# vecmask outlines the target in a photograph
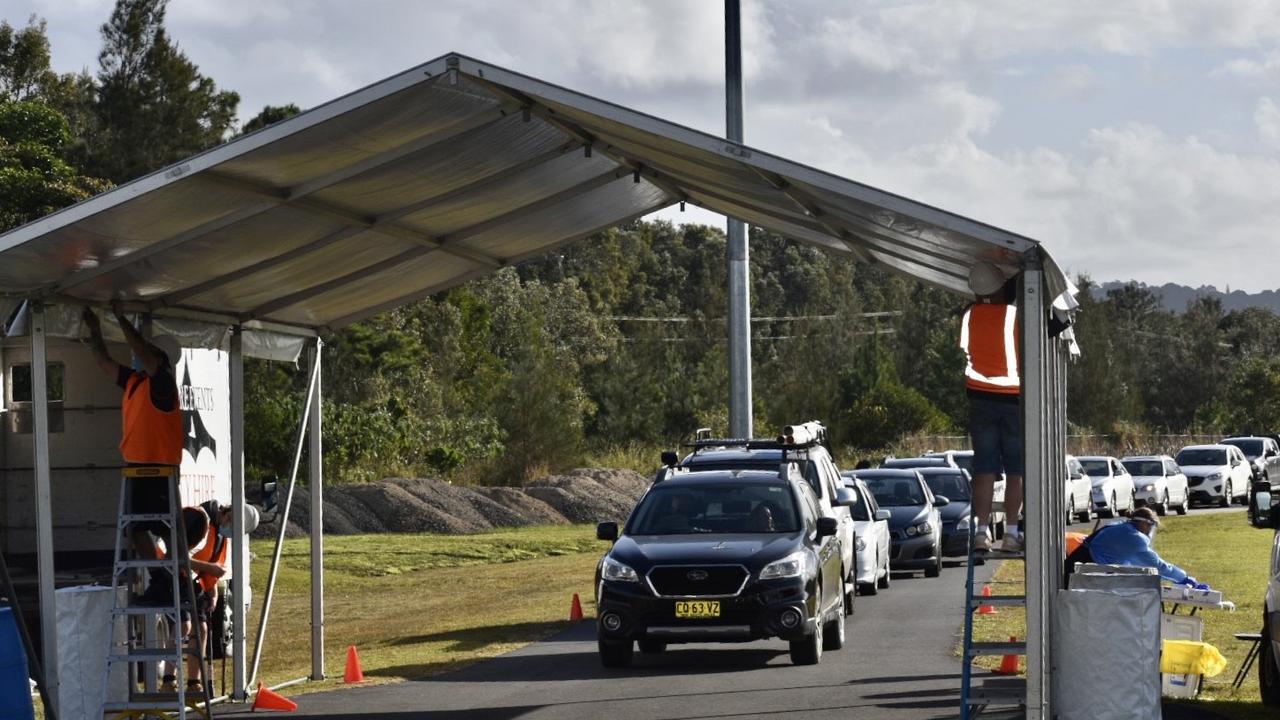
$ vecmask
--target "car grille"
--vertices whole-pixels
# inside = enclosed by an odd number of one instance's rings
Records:
[[[748,571],[742,565],[703,565],[699,566],[661,566],[651,569],[647,577],[651,587],[657,595],[667,597],[701,597],[732,596],[738,594],[745,585],[748,578]]]
[[[1204,481],[1206,477],[1200,476],[1192,476],[1188,475],[1187,477],[1188,485],[1191,487],[1195,487],[1201,485]]]

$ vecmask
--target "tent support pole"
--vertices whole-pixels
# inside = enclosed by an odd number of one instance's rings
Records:
[[[319,364],[315,362],[311,367],[307,391],[302,406],[302,411],[295,443],[295,450],[289,482],[282,509],[278,512],[279,526],[267,583],[263,600],[262,612],[256,634],[253,660],[247,685],[252,686],[258,678],[266,629],[269,617],[274,589],[277,580],[281,555],[291,507],[312,405],[312,399],[317,388]]]
[[[1050,479],[1058,476],[1049,465],[1050,406],[1051,394],[1047,385],[1046,361],[1047,333],[1042,260],[1036,251],[1025,254],[1020,292],[1020,309],[1022,348],[1022,403],[1025,470],[1024,474],[1025,558],[1026,613],[1027,720],[1045,720],[1051,718],[1049,660],[1051,652],[1052,605],[1057,598],[1046,576],[1059,573],[1060,561],[1054,562],[1051,537],[1054,532],[1062,535],[1061,513],[1054,512],[1052,496],[1061,494],[1046,491]]]
[[[55,577],[49,444],[47,355],[44,305],[33,301],[30,315],[33,441],[34,451],[39,600],[44,672],[48,695],[56,705],[59,692],[55,589]]]
[[[317,681],[325,679],[324,647],[323,528],[322,382],[321,366],[323,342],[317,336],[311,355],[313,378],[315,390],[311,397],[308,437],[309,445],[310,533],[311,584],[311,655],[312,669],[310,678]]]
[[[727,228],[728,300],[728,339],[730,394],[729,401],[729,432],[734,437],[751,437],[753,433],[751,359],[749,247],[745,225],[741,220],[729,218]],[[740,0],[725,0],[725,49],[727,138],[735,144],[743,141],[743,89],[740,14]]]
[[[229,352],[229,397],[232,529],[232,638],[233,685],[230,694],[234,701],[246,701],[246,611],[247,585],[242,585],[248,577],[248,567],[245,561],[248,540],[244,532],[243,509],[245,504],[244,449],[244,386],[243,327],[238,325],[232,329]]]

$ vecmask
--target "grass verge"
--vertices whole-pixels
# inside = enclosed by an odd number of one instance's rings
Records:
[[[595,539],[592,525],[570,525],[511,529],[469,536],[399,535],[325,536],[325,585],[326,671],[331,679],[289,688],[297,694],[341,685],[347,645],[357,645],[364,674],[372,682],[387,682],[435,674],[504,653],[566,629],[572,594],[579,593],[587,617],[594,615],[592,580],[595,563],[607,547]],[[260,680],[269,685],[310,675],[310,580],[308,539],[286,540],[264,646]],[[249,618],[250,651],[258,625],[274,542],[254,541],[252,571],[254,605]]]
[[[1192,575],[1218,589],[1238,606],[1235,613],[1209,610],[1200,614],[1205,620],[1204,641],[1217,647],[1229,662],[1228,668],[1215,678],[1206,678],[1201,699],[1190,704],[1239,720],[1275,717],[1259,700],[1256,664],[1240,689],[1231,688],[1231,683],[1245,656],[1247,645],[1234,639],[1233,634],[1239,632],[1257,632],[1261,625],[1265,589],[1268,579],[1272,533],[1247,526],[1243,513],[1222,513],[1165,518],[1155,542],[1155,548],[1165,560],[1180,566]],[[974,638],[980,641],[1008,640],[1011,635],[1025,639],[1025,615],[1019,608],[1000,608],[996,615],[974,615]],[[1022,562],[1003,562],[993,576],[992,594],[1024,594]],[[991,670],[999,666],[1000,658],[980,658],[976,664]]]

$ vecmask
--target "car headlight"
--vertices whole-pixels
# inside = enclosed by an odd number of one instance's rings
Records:
[[[957,530],[963,531],[967,532],[970,528],[971,524],[971,516],[963,516],[958,518],[956,526]]]
[[[1142,490],[1147,492],[1154,491],[1155,487],[1154,484],[1149,483],[1142,486]]]
[[[1221,480],[1223,477],[1223,473],[1216,472],[1211,474],[1207,475],[1206,480],[1211,481]]]
[[[906,529],[906,534],[909,536],[925,535],[932,531],[931,523],[925,522],[911,526]]]
[[[855,542],[856,550],[860,552],[865,550],[866,546],[865,540],[861,537],[856,537]]]
[[[634,569],[607,556],[603,559],[602,568],[602,578],[606,580],[620,582],[639,582],[638,575]]]
[[[809,564],[809,554],[804,551],[797,551],[783,558],[770,563],[761,570],[759,577],[762,580],[797,577],[806,571]]]

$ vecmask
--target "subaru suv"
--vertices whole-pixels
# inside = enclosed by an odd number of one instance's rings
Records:
[[[614,543],[598,564],[596,575],[598,652],[604,667],[627,667],[637,643],[642,653],[662,653],[670,643],[705,642],[742,642],[774,637],[789,641],[791,662],[800,665],[819,663],[823,650],[836,650],[844,646],[847,588],[841,565],[836,519],[821,514],[816,493],[794,465],[784,465],[773,471],[714,471],[674,473],[653,484],[637,504],[621,532],[615,522],[599,523],[597,537]]]

